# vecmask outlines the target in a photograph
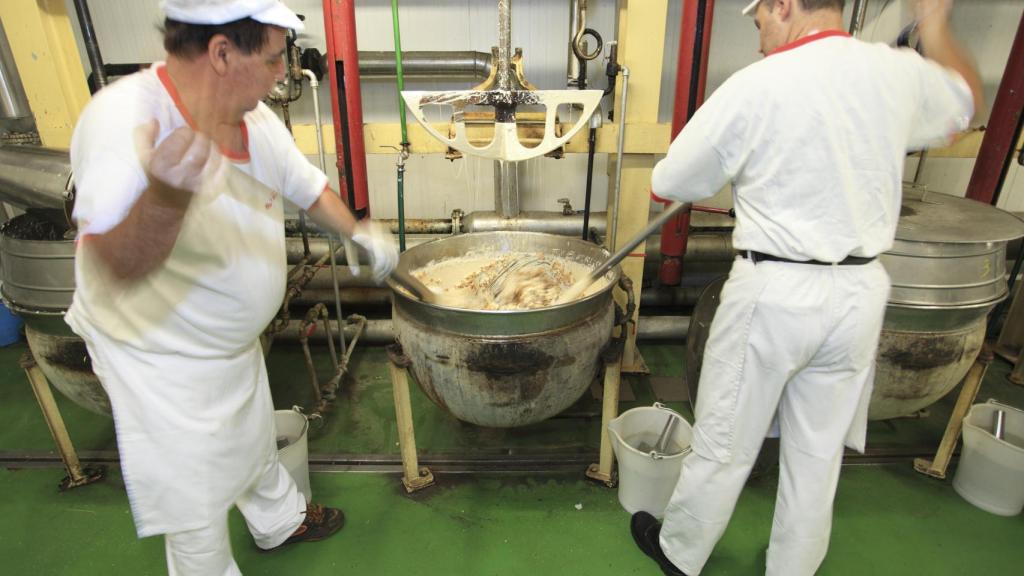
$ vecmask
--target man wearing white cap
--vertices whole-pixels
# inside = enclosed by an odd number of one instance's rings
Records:
[[[97,94],[82,113],[70,146],[77,192],[74,216],[79,231],[76,258],[76,292],[66,322],[86,341],[95,370],[111,400],[123,476],[139,538],[164,533],[169,574],[207,575],[240,574],[229,545],[227,515],[231,506],[238,506],[259,548],[327,537],[342,527],[342,510],[307,503],[277,456],[271,399],[259,336],[282,302],[287,278],[282,202],[288,198],[326,228],[348,235],[370,253],[375,278],[382,281],[397,263],[397,251],[388,231],[357,221],[328,186],[328,177],[302,156],[282,123],[261,100],[283,75],[287,29],[303,30],[299,17],[277,0],[163,0],[166,62],[115,82]]]
[[[693,452],[687,457],[661,526],[651,513],[639,512],[631,518],[631,532],[638,546],[667,574],[699,575],[725,529],[766,434],[780,434],[780,479],[765,573],[772,576],[811,576],[825,558],[830,538],[832,507],[845,445],[863,452],[875,356],[890,285],[886,271],[875,257],[891,247],[900,210],[903,165],[907,151],[943,142],[966,127],[983,100],[978,74],[949,31],[949,0],[921,0],[915,3],[924,58],[912,51],[858,41],[843,31],[843,0],[755,0],[743,12],[754,15],[764,59],[734,74],[704,104],[679,135],[652,174],[652,194],[663,199],[694,202],[711,196],[731,180],[736,214],[733,244],[739,252],[723,290],[704,353],[694,429]]]

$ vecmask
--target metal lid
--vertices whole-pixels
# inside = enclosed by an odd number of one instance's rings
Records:
[[[895,237],[899,240],[915,242],[970,243],[1003,242],[1024,236],[1024,221],[1010,213],[990,205],[973,200],[930,191],[920,187],[905,186],[903,192],[902,207]]]

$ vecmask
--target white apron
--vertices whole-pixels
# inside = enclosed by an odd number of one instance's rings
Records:
[[[286,260],[281,196],[266,197],[265,191],[232,188],[241,178],[221,178],[193,200],[172,253],[164,265],[127,290],[108,284],[110,298],[68,313],[67,322],[86,341],[95,370],[111,400],[123,473],[139,537],[206,527],[219,518],[267,466],[267,460],[277,458],[273,434],[273,407],[258,336],[279,308],[285,287]],[[103,281],[96,273],[95,255],[84,247],[77,253],[93,284]],[[91,319],[102,313],[106,330],[99,330]]]

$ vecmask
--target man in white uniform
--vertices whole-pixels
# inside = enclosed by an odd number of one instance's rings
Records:
[[[726,526],[766,434],[775,431],[781,435],[779,487],[767,560],[768,575],[801,576],[814,574],[825,557],[830,537],[832,506],[845,444],[862,452],[877,346],[890,284],[877,255],[891,248],[900,211],[902,174],[906,152],[942,142],[964,129],[982,101],[978,74],[949,31],[949,0],[921,0],[916,7],[925,59],[914,52],[861,42],[843,32],[843,0],[755,0],[743,13],[754,13],[765,58],[735,74],[700,108],[652,172],[652,194],[663,199],[694,202],[711,196],[731,180],[736,213],[733,241],[739,253],[724,287],[706,347],[695,415],[693,453],[687,457],[661,526],[651,514],[637,513],[630,522],[636,544],[667,574],[699,575]]]
[[[86,341],[95,369],[111,400],[124,479],[139,538],[164,533],[169,574],[208,575],[239,574],[229,546],[227,514],[237,504],[259,548],[327,537],[343,525],[341,510],[308,504],[277,457],[271,396],[258,337],[280,306],[285,288],[284,198],[292,201],[323,226],[351,237],[370,253],[378,282],[388,275],[398,260],[389,232],[357,221],[328,186],[328,177],[305,160],[278,117],[260,100],[285,73],[283,58],[287,29],[303,30],[299,18],[277,0],[164,0],[166,62],[117,81],[97,94],[83,112],[72,139],[71,156],[78,192],[74,215],[79,231],[76,265],[77,290],[66,322]]]

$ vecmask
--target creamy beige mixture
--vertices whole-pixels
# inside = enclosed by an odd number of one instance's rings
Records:
[[[560,294],[589,273],[590,267],[567,259],[536,252],[482,252],[433,262],[421,268],[412,271],[412,275],[439,294],[445,305],[476,310],[516,310],[540,308],[552,305]],[[605,282],[599,280],[585,292],[584,297],[600,290]]]

